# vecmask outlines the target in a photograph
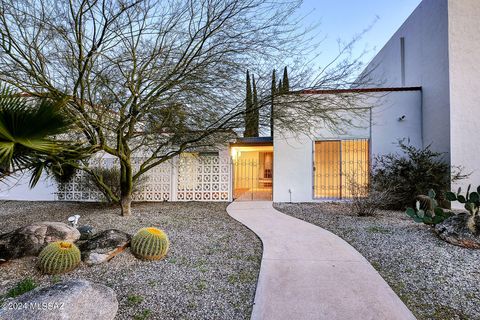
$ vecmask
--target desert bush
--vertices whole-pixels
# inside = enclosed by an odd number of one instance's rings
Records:
[[[372,179],[374,189],[378,192],[385,190],[390,190],[394,196],[388,201],[384,203],[384,208],[401,210],[415,205],[415,197],[422,194],[426,194],[430,189],[434,190],[437,195],[439,195],[438,200],[440,206],[448,206],[448,202],[445,201],[444,192],[450,189],[450,184],[455,181],[466,178],[468,174],[462,174],[462,168],[458,167],[451,168],[449,164],[444,160],[444,154],[439,152],[432,151],[430,146],[423,148],[418,148],[402,141],[399,141],[398,145],[402,153],[392,153],[385,155],[375,157],[374,161]]]
[[[92,172],[99,177],[101,177],[103,183],[106,184],[113,194],[119,198],[121,193],[120,186],[120,181],[121,177],[120,173],[119,168],[115,167],[97,167],[92,169]],[[88,175],[86,183],[87,188],[103,192],[104,189],[99,185],[97,180],[95,179],[93,175]],[[145,176],[141,176],[134,184],[133,189],[133,193],[140,191],[144,187],[147,182],[148,178]]]
[[[350,210],[358,216],[372,216],[376,214],[379,209],[383,207],[386,202],[392,202],[392,192],[388,189],[372,188],[372,178],[371,174],[367,183],[359,183],[355,173],[347,177],[348,187],[347,187],[351,201],[349,202]]]

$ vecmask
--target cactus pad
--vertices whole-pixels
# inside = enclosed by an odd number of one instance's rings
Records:
[[[64,241],[58,241],[49,244],[41,251],[38,257],[38,266],[40,270],[44,273],[49,274],[55,274],[64,273],[72,270],[80,264],[81,256],[80,251],[73,243]]]
[[[167,236],[162,230],[155,228],[151,227],[141,229],[136,233],[132,239],[131,244],[131,248],[132,252],[137,258],[145,260],[157,260],[163,258],[166,254],[168,250],[169,246],[169,241]]]

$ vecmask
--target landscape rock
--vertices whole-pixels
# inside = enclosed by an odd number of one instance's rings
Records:
[[[69,280],[49,287],[41,288],[28,292],[14,299],[6,301],[3,309],[0,309],[0,320],[15,319],[44,320],[44,319],[53,320],[67,319],[72,320],[110,320],[114,318],[118,310],[118,303],[115,292],[110,288],[106,286],[84,280]],[[26,307],[18,308],[12,308],[20,305]]]
[[[114,229],[110,229],[101,232],[97,234],[90,239],[81,244],[79,247],[82,253],[82,260],[88,265],[94,265],[106,262],[113,258],[116,255],[121,252],[129,245],[131,237],[130,235],[122,231]]]
[[[473,249],[480,249],[480,235],[477,233],[476,235],[471,232],[467,226],[467,222],[470,216],[469,214],[465,213],[460,213],[460,214],[452,216],[441,223],[435,226],[435,231],[440,238],[452,244],[463,247]],[[477,217],[477,225],[480,226],[480,217]]]
[[[80,233],[80,240],[87,240],[92,238],[96,231],[94,227],[88,225],[84,225],[77,228],[77,229]]]
[[[30,255],[37,255],[48,243],[56,241],[67,241],[76,242],[80,237],[80,232],[75,228],[71,227],[64,223],[58,222],[40,222],[25,226],[8,233],[0,235],[0,260],[8,260]]]

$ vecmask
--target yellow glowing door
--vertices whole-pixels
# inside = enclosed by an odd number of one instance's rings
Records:
[[[342,141],[341,151],[342,161],[341,175],[342,183],[342,198],[352,198],[352,192],[357,195],[363,194],[368,189],[369,177],[369,149],[368,140],[364,139],[358,140],[346,140]]]
[[[317,141],[315,143],[314,190],[315,198],[341,198],[341,178],[340,174],[341,170],[341,141]]]
[[[365,186],[369,183],[369,144],[368,139],[358,139],[354,140],[322,141],[315,142],[314,155],[314,198],[334,199],[349,198],[352,194],[352,186],[360,187]]]

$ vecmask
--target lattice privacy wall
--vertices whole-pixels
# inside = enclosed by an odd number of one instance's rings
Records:
[[[198,156],[190,154],[182,154],[179,158],[178,173],[177,196],[177,201],[227,201],[230,197],[230,179],[231,169],[229,158],[216,156]]]
[[[171,200],[172,180],[172,162],[168,161],[161,164],[148,171],[148,173],[143,176],[146,181],[141,183],[141,189],[133,194],[133,201],[167,201]],[[140,165],[140,161],[135,161],[134,168],[134,172],[138,171]]]
[[[201,156],[190,154],[182,154],[181,156],[157,166],[144,175],[145,179],[141,184],[141,189],[133,194],[133,201],[229,201],[231,192],[230,183],[231,168],[229,157],[215,155]],[[87,185],[88,178],[86,173],[79,171],[71,182],[59,185],[55,194],[56,199],[62,201],[101,201],[105,199],[102,193]],[[118,167],[118,162],[114,159],[98,159],[92,165],[106,167]],[[143,159],[134,159],[134,171],[137,171]]]
[[[71,182],[59,184],[57,186],[57,192],[54,193],[55,199],[61,201],[104,201],[105,199],[104,195],[96,189],[91,187],[88,182],[88,173],[81,171],[77,171]],[[90,163],[91,167],[103,167],[110,168],[118,165],[118,160],[111,158],[101,158],[99,159],[92,159]]]

